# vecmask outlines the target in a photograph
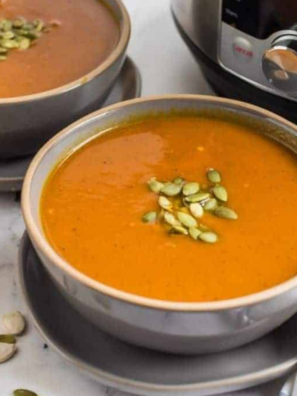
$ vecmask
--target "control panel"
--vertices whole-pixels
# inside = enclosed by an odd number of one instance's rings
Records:
[[[259,39],[266,39],[273,34],[281,30],[292,30],[297,29],[295,25],[297,21],[297,0],[223,0],[222,18],[225,23],[249,35]]]
[[[297,98],[297,0],[222,0],[222,13],[221,40],[219,58],[222,65],[228,70],[249,82],[272,91],[276,89],[284,96]]]

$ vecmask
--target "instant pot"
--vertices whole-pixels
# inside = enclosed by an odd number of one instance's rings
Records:
[[[172,0],[172,10],[176,24],[184,40],[200,64],[204,75],[218,94],[252,103],[264,107],[297,123],[297,0]]]

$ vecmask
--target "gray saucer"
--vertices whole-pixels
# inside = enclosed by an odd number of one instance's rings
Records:
[[[233,390],[237,390],[253,386],[281,376],[288,372],[297,363],[297,315],[276,331],[256,342],[244,347],[225,353],[201,356],[186,357],[163,354],[135,347],[118,340],[100,331],[79,315],[60,294],[56,287],[41,264],[28,237],[25,232],[19,252],[19,276],[23,295],[37,327],[44,337],[47,343],[77,368],[101,383],[131,393],[149,396],[178,395],[182,396],[189,395],[201,396],[222,393]]]
[[[128,57],[125,62],[122,70],[112,90],[102,107],[104,107],[119,102],[139,97],[141,93],[141,76],[139,71],[132,59]],[[33,157],[32,155],[28,157],[20,158],[9,160],[0,160],[0,192],[7,192],[20,191],[22,186],[23,180],[28,167]]]

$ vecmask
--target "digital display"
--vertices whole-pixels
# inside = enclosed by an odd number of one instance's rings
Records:
[[[288,29],[297,30],[297,0],[223,0],[223,21],[243,32],[259,39],[265,39],[277,31]]]

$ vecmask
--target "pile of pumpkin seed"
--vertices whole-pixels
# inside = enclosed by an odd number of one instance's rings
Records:
[[[226,205],[228,198],[228,193],[225,187],[221,184],[222,178],[220,172],[213,168],[209,168],[206,173],[210,185],[203,185],[203,189],[198,182],[188,181],[180,177],[178,177],[169,182],[159,181],[154,177],[149,180],[148,185],[149,189],[158,195],[158,203],[161,211],[152,211],[143,215],[142,221],[146,223],[151,223],[160,222],[168,230],[169,234],[176,234],[188,236],[197,241],[201,241],[207,243],[216,243],[219,235],[200,222],[206,211],[207,212],[222,219],[233,220],[239,219],[237,213]]]
[[[37,39],[41,37],[43,32],[46,28],[45,24],[40,20],[35,20],[32,22],[28,22],[24,17],[19,17],[13,20],[7,19],[0,19],[0,61],[6,60],[8,55],[9,51],[15,49],[23,50],[27,50],[33,43]]]
[[[13,312],[3,315],[1,318],[1,326],[4,333],[0,335],[0,363],[4,363],[8,360],[16,353],[17,349],[16,345],[17,341],[16,336],[20,335],[24,332],[25,328],[25,321],[21,313],[17,312]]]

